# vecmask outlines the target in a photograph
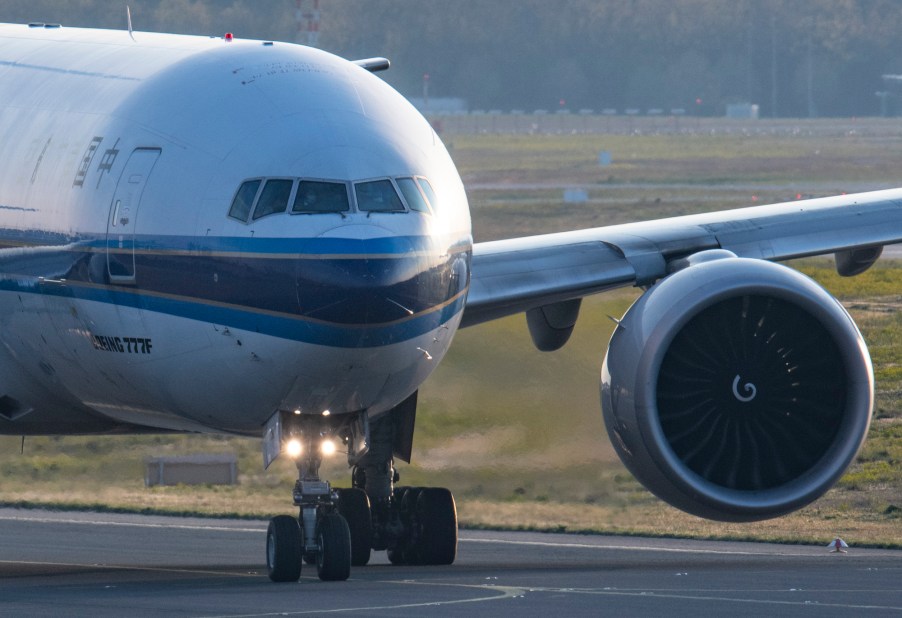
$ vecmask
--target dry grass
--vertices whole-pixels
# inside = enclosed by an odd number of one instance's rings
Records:
[[[890,514],[876,514],[871,518],[863,518],[860,512],[849,508],[817,506],[809,507],[788,516],[757,523],[722,523],[697,518],[660,502],[648,505],[620,508],[601,505],[580,505],[549,503],[504,503],[480,500],[459,501],[459,516],[463,524],[472,527],[620,534],[717,539],[751,540],[790,543],[828,543],[838,535],[852,545],[902,548],[902,519],[898,511]]]

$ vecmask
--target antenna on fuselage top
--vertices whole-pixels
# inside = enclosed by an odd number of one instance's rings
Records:
[[[132,22],[131,16],[130,9],[129,5],[126,5],[127,17],[127,23],[128,31],[130,38],[134,41]]]

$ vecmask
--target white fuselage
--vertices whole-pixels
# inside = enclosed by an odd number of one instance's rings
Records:
[[[429,123],[384,82],[352,63],[317,50],[289,44],[135,33],[3,25],[0,37],[0,299],[0,432],[13,434],[170,429],[260,433],[263,423],[279,409],[310,413],[385,412],[414,392],[443,358],[459,322],[466,297],[472,241],[466,196],[454,165]],[[299,206],[305,185],[347,190],[347,208],[315,211]],[[244,219],[231,215],[241,186],[260,180],[255,212]],[[282,211],[266,214],[262,205],[267,180],[280,181],[289,203]],[[373,206],[372,187],[396,195],[395,208]]]

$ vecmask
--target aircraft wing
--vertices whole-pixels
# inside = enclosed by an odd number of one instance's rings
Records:
[[[902,189],[880,191],[799,201],[576,231],[479,243],[474,246],[470,290],[461,326],[469,326],[517,313],[556,306],[566,309],[566,302],[617,287],[648,285],[667,275],[674,261],[711,249],[725,249],[739,256],[775,261],[835,252],[839,274],[852,275],[865,271],[880,255],[884,245],[902,242]],[[546,313],[546,319],[554,320],[554,313]]]

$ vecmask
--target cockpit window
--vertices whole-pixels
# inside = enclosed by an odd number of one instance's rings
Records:
[[[405,208],[391,181],[387,179],[381,180],[357,183],[355,187],[358,209],[363,212],[404,212]]]
[[[258,179],[246,181],[241,185],[233,200],[229,213],[230,217],[246,222],[250,213],[255,197],[262,181]]]
[[[426,178],[421,177],[417,177],[417,182],[426,196],[434,213],[438,210],[438,202],[437,197],[431,185]]]
[[[399,213],[414,211],[430,214],[436,212],[437,198],[432,186],[423,176],[407,176],[357,182],[353,184],[353,195],[356,199],[356,209],[351,198],[352,182],[295,178],[260,178],[248,179],[241,184],[233,199],[228,213],[229,217],[247,224],[270,215],[288,212],[297,214],[349,213],[353,211],[367,213]]]
[[[287,208],[289,199],[294,181],[290,179],[268,179],[259,198],[252,218],[256,220],[268,215],[284,212]]]
[[[346,183],[311,181],[300,181],[291,213],[340,213],[350,210],[347,188]]]
[[[430,212],[429,207],[424,197],[413,178],[397,178],[397,183],[408,205],[412,210],[426,213]]]

